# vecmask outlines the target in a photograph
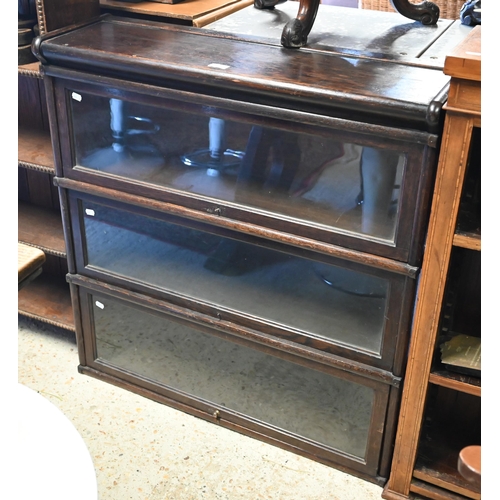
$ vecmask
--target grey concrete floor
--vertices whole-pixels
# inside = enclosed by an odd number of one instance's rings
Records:
[[[60,409],[70,420],[84,439],[94,463],[100,500],[237,500],[241,499],[304,500],[373,500],[381,498],[382,488],[371,483],[305,458],[213,424],[77,372],[78,358],[74,334],[18,317],[18,381],[41,394]]]

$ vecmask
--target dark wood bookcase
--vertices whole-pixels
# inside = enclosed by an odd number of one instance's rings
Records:
[[[34,49],[42,64],[55,167],[49,174],[58,189],[80,371],[213,422],[384,485],[389,476],[412,318],[428,223],[450,78],[443,73],[444,55],[471,31],[450,20],[431,30],[407,26],[402,34],[398,15],[353,9],[333,10],[323,20],[329,31],[342,20],[350,37],[319,42],[299,51],[285,51],[278,40],[209,28],[200,29],[105,14],[82,25],[42,37]],[[248,16],[244,8],[233,16]]]

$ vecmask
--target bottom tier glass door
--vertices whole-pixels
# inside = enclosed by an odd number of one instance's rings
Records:
[[[348,463],[355,463],[357,468],[374,470],[380,450],[388,393],[388,385],[318,364],[318,369],[311,368],[316,363],[290,361],[290,356],[274,350],[250,347],[234,342],[228,337],[203,332],[167,316],[103,294],[82,293],[88,303],[89,318],[94,337],[94,361],[88,363],[98,369],[110,369],[114,376],[121,371],[136,377],[140,386],[141,380],[151,382],[166,390],[168,397],[200,407],[208,402],[223,412],[223,419],[249,420],[249,425],[263,434],[269,433],[283,442],[310,450],[315,447],[321,448],[323,453],[340,456]]]

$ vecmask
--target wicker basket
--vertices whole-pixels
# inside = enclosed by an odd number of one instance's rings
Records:
[[[466,0],[430,0],[440,8],[440,18],[445,19],[450,19],[455,20],[460,18],[460,10]],[[391,4],[390,0],[360,0],[361,8],[367,9],[391,12],[395,11]],[[414,0],[409,0],[413,3],[420,3],[420,1]]]

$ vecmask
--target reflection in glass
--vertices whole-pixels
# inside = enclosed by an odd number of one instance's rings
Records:
[[[331,376],[195,330],[188,327],[143,311],[127,307],[117,301],[94,295],[93,307],[98,357],[117,366],[186,393],[259,420],[298,435],[361,458],[365,456],[374,396],[373,390],[359,384]]]
[[[208,148],[198,149],[180,157],[184,164],[191,167],[204,168],[208,176],[217,176],[229,169],[237,167],[241,164],[241,160],[244,156],[244,152],[231,150],[226,145],[226,121],[222,119],[210,116],[208,129],[209,131],[209,143]]]
[[[298,331],[376,354],[380,353],[385,321],[389,281],[378,277],[313,261],[260,246],[251,244],[155,219],[145,217],[93,203],[84,202],[84,220],[87,257],[89,265],[132,279],[145,282],[180,295],[249,315]]]
[[[232,119],[214,116],[224,111],[202,106],[163,101],[170,107],[154,106],[72,92],[71,107],[77,165],[126,178],[206,196],[326,226],[349,234],[354,233],[390,242],[394,241],[399,202],[399,190],[406,160],[404,153],[343,142],[334,130],[303,128],[299,132],[296,125],[288,124],[291,129],[267,127],[250,122],[250,116],[231,114]]]

